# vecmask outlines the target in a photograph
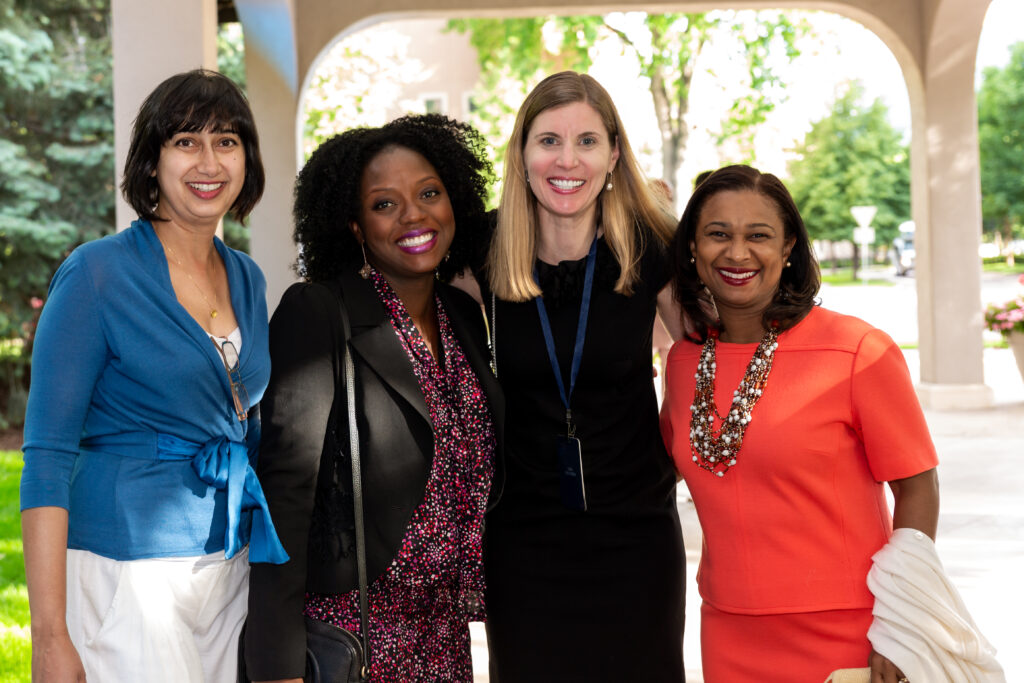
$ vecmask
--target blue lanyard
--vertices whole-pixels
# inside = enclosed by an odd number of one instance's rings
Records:
[[[596,259],[597,239],[596,234],[587,257],[584,285],[573,354],[568,394],[566,391],[555,350],[554,342],[550,324],[542,295],[535,298],[550,363],[555,376],[561,399],[566,409],[566,422],[569,437],[573,437],[575,430],[572,421],[570,402],[581,362],[593,283]],[[538,280],[536,266],[533,273],[534,281]]]

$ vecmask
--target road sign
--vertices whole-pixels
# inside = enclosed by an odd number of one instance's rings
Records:
[[[869,226],[877,211],[877,206],[853,206],[850,210],[858,226],[864,228]]]
[[[864,245],[869,245],[874,243],[875,239],[875,229],[870,227],[858,227],[853,230],[854,241],[859,244]]]

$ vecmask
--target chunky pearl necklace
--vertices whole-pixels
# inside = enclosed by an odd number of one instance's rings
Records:
[[[709,335],[703,346],[696,375],[696,385],[694,401],[690,408],[692,413],[690,436],[692,459],[698,466],[720,477],[737,463],[737,458],[754,407],[761,396],[773,363],[774,353],[778,346],[778,333],[774,328],[768,330],[760,342],[737,389],[733,393],[732,404],[727,416],[722,416],[718,412],[714,397],[714,385],[716,366],[715,354],[716,342],[714,335]],[[721,423],[717,430],[714,426],[716,416]]]

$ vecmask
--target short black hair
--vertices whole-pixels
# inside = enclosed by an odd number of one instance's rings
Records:
[[[456,232],[447,257],[438,267],[438,278],[446,282],[465,269],[474,255],[480,252],[480,241],[486,239],[488,222],[485,205],[493,172],[486,155],[486,143],[474,127],[439,114],[405,116],[380,127],[355,128],[332,137],[319,146],[299,173],[295,188],[294,220],[295,224],[294,238],[300,250],[295,269],[301,277],[312,282],[325,282],[336,278],[344,268],[358,268],[362,263],[362,251],[349,226],[359,220],[361,183],[364,169],[377,154],[389,147],[402,147],[421,154],[436,170],[449,197],[455,220]]]
[[[697,185],[685,209],[670,248],[675,281],[675,297],[696,327],[697,341],[703,343],[712,329],[721,329],[721,323],[711,315],[711,299],[699,277],[690,246],[695,241],[701,210],[711,197],[723,191],[753,191],[765,197],[775,205],[783,221],[785,238],[796,238],[788,259],[791,265],[782,270],[778,292],[763,314],[762,320],[765,328],[775,327],[780,332],[790,328],[804,318],[813,307],[820,287],[820,272],[805,225],[792,197],[783,183],[775,176],[745,165],[730,165],[715,171]]]
[[[202,69],[197,69],[172,76],[157,86],[144,101],[135,119],[121,186],[123,196],[141,218],[151,221],[162,220],[154,213],[159,196],[159,189],[154,175],[163,145],[175,135],[182,132],[194,133],[209,129],[218,132],[231,132],[239,136],[245,153],[245,179],[241,190],[230,210],[238,221],[244,221],[264,193],[265,177],[254,118],[246,97],[235,83],[218,72]]]

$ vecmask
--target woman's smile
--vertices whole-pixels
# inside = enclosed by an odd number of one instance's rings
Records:
[[[749,284],[752,278],[761,271],[757,270],[736,268],[718,268],[718,272],[721,278],[726,284],[734,286],[743,286]]]
[[[428,251],[433,247],[437,239],[438,233],[433,230],[413,230],[400,238],[397,242],[398,247],[409,254],[416,254]]]

